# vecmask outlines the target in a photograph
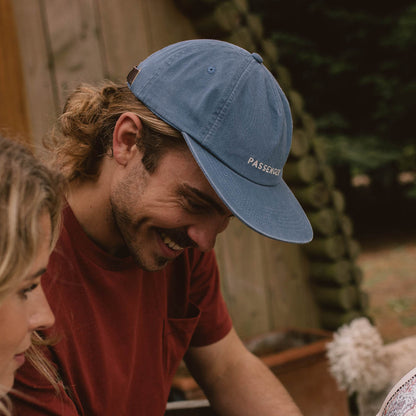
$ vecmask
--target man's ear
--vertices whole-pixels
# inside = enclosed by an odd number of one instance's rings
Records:
[[[142,128],[142,124],[138,116],[131,112],[126,112],[120,116],[116,123],[113,134],[113,156],[116,161],[123,166],[127,165],[128,161],[136,154],[137,150],[136,144],[137,140],[140,136]]]

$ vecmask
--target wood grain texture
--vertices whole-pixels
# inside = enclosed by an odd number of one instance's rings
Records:
[[[132,66],[138,63],[150,54],[151,50],[151,36],[149,30],[149,20],[147,14],[146,0],[124,0],[122,8],[118,2],[108,0],[102,0],[97,3],[100,31],[103,42],[103,48],[104,52],[103,57],[107,71],[106,77],[117,82],[126,82],[126,77]]]
[[[45,16],[41,1],[13,0],[14,11],[20,46],[22,64],[24,69],[23,74],[23,80],[25,85],[31,131],[34,144],[40,147],[42,138],[56,118],[59,113],[58,99],[53,68],[53,60],[48,48],[47,38],[45,36]]]
[[[6,130],[6,134],[14,135],[18,135],[29,138],[30,132],[26,102],[25,84],[22,82],[23,76],[23,72],[19,48],[19,42],[14,17],[11,0],[0,0],[0,128]]]
[[[47,32],[45,36],[49,37],[49,42],[53,59],[53,67],[56,79],[59,107],[62,108],[68,93],[83,82],[93,83],[104,79],[105,69],[102,59],[101,45],[97,34],[98,29],[96,11],[93,0],[87,0],[72,2],[64,0],[44,0],[47,25]]]
[[[246,338],[272,330],[289,326],[308,327],[319,327],[319,314],[312,293],[308,276],[308,262],[300,246],[269,239],[253,231],[234,218],[227,230],[218,237],[216,249],[221,275],[224,295],[237,331],[241,337]]]
[[[265,266],[266,289],[268,306],[271,324],[271,330],[288,327],[286,326],[305,328],[315,328],[319,327],[319,316],[311,288],[309,277],[309,263],[303,250],[301,245],[283,242],[269,239],[265,239],[263,243],[263,255]]]
[[[247,337],[270,330],[271,324],[267,301],[265,268],[266,262],[263,253],[263,245],[260,241],[264,238],[253,231],[236,219],[234,219],[226,231],[217,238],[216,250],[222,279],[223,292],[235,327],[240,336]]]
[[[150,50],[153,52],[173,43],[198,37],[191,23],[178,9],[173,0],[148,0],[144,2],[147,10],[148,22],[148,31],[150,35]]]

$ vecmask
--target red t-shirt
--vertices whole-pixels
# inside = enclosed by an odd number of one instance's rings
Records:
[[[47,274],[43,279],[44,289],[56,317],[55,327],[48,334],[57,334],[62,338],[51,350],[51,358],[57,364],[68,393],[57,397],[53,389],[26,363],[18,372],[15,388],[30,396],[25,399],[18,397],[13,398],[16,415],[103,416],[163,415],[174,374],[189,345],[196,346],[208,345],[221,339],[230,331],[232,323],[220,292],[219,276],[214,252],[203,253],[194,249],[189,249],[159,272],[146,272],[138,268],[133,259],[112,257],[95,245],[86,235],[69,207],[64,210],[64,227],[57,246],[51,257]]]

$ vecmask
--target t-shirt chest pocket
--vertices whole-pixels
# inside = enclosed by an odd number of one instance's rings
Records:
[[[186,315],[187,316],[179,318],[168,318],[164,320],[163,335],[164,357],[164,365],[167,377],[171,379],[178,367],[185,353],[188,348],[193,334],[200,318],[201,313],[198,307],[189,302]]]

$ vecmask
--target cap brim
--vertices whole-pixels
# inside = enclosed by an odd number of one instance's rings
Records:
[[[213,188],[217,194],[236,217],[248,226],[261,234],[270,238],[293,243],[306,243],[312,240],[313,232],[309,221],[301,206],[282,178],[275,186],[266,186],[255,183],[241,176],[225,165],[183,131],[183,136],[195,159]]]

